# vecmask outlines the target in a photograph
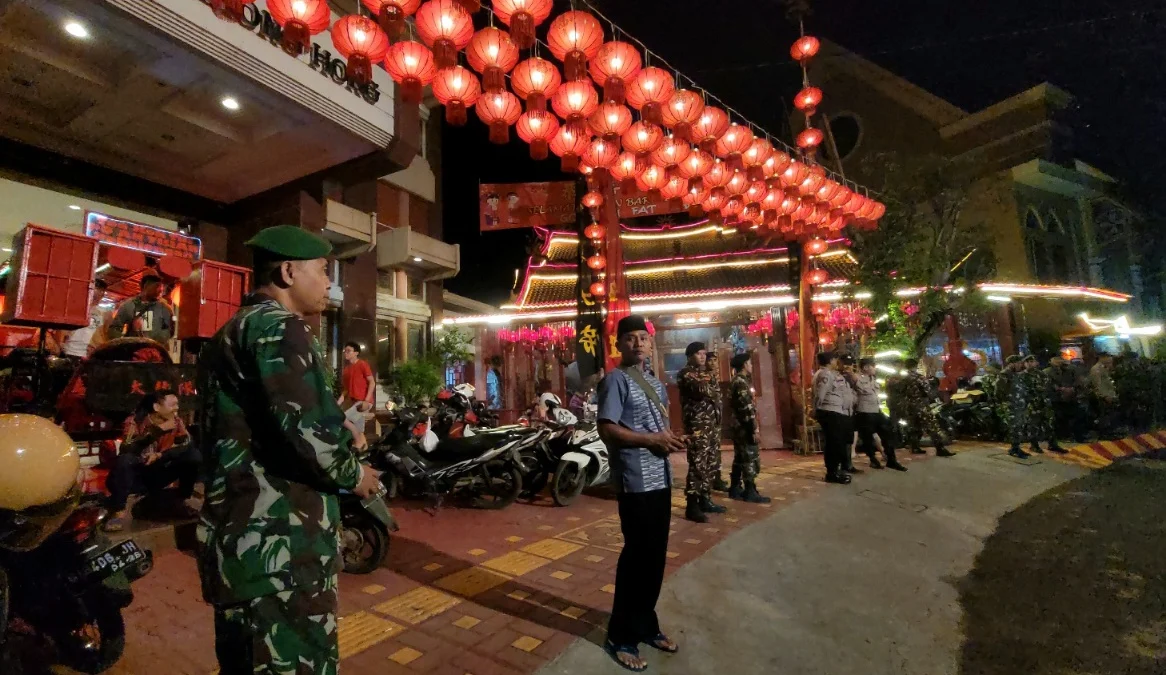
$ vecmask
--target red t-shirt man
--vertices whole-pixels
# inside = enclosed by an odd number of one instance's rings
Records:
[[[343,354],[346,365],[341,378],[342,394],[340,398],[340,406],[346,410],[355,404],[360,404],[360,410],[364,411],[372,408],[374,403],[375,389],[375,381],[371,368],[367,362],[359,358],[361,349],[360,345],[354,342],[349,342],[344,346]]]

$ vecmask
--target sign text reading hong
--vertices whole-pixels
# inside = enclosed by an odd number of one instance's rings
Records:
[[[311,51],[308,55],[310,67],[339,85],[345,86],[349,91],[360,97],[370,105],[374,105],[379,101],[381,93],[377,84],[373,82],[363,85],[350,81],[347,76],[346,63],[341,59],[333,57],[332,53],[313,41]],[[239,22],[241,26],[270,42],[272,46],[277,46],[282,36],[282,29],[273,19],[268,11],[260,9],[252,4],[245,4],[243,8],[243,15]],[[209,6],[210,0],[200,0]]]

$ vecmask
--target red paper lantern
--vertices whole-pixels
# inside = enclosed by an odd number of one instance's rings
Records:
[[[668,136],[656,150],[651,154],[651,161],[655,164],[662,166],[668,171],[670,178],[680,176],[678,166],[684,162],[692,152],[692,148],[688,143],[673,136]]]
[[[780,175],[782,185],[787,188],[796,188],[805,178],[808,174],[808,167],[799,161],[793,160]]]
[[[681,199],[688,193],[689,185],[687,179],[677,176],[668,179],[667,183],[660,189],[660,194],[663,199],[672,200],[677,200]]]
[[[433,81],[437,73],[432,51],[422,44],[412,41],[402,41],[392,45],[386,54],[385,66],[392,78],[401,88],[402,101],[409,103],[420,103],[423,88]]]
[[[465,48],[473,37],[474,31],[471,16],[463,7],[452,0],[430,0],[422,5],[415,15],[414,22],[422,41],[433,49],[435,61],[439,68],[457,66],[457,52]]]
[[[738,197],[731,197],[726,202],[724,206],[721,210],[721,215],[728,219],[734,219],[742,213],[744,206],[743,201]]]
[[[439,70],[432,83],[433,94],[446,109],[446,121],[453,126],[463,126],[467,120],[467,108],[474,105],[479,99],[481,95],[481,88],[476,76],[468,70],[460,66]]]
[[[519,50],[506,32],[492,27],[487,27],[474,34],[466,48],[466,57],[470,66],[483,76],[482,85],[486,91],[505,88],[505,76],[518,64]]]
[[[625,151],[619,155],[616,161],[609,170],[613,178],[621,183],[621,189],[625,192],[633,190],[635,186],[635,180],[648,166],[647,160],[638,158],[634,153]]]
[[[814,152],[824,139],[824,135],[821,129],[810,127],[799,133],[796,139],[798,147],[809,152]]]
[[[877,221],[885,215],[886,211],[886,207],[883,203],[879,202],[875,202],[875,207],[869,218],[872,222]]]
[[[827,179],[818,189],[815,196],[818,201],[824,203],[828,206],[835,195],[842,189],[841,185],[832,180]]]
[[[283,50],[293,56],[298,56],[311,50],[310,37],[328,29],[331,19],[331,14],[326,0],[268,0],[267,9],[275,23],[281,27],[282,31],[280,43]]]
[[[660,192],[668,183],[668,179],[664,168],[654,165],[650,165],[642,172],[636,180],[636,184],[637,188],[644,192]]]
[[[823,93],[821,89],[811,86],[807,86],[797,93],[794,99],[794,104],[796,108],[802,111],[808,116],[812,116],[816,113],[816,109],[823,99]]]
[[[605,235],[605,229],[599,225],[594,223],[584,228],[584,236],[594,242],[597,242],[603,239]],[[600,205],[602,205],[602,197],[600,194]],[[597,193],[587,193],[590,194],[599,194]]]
[[[742,172],[732,172],[729,181],[724,185],[730,195],[743,195],[748,190],[750,183]]]
[[[564,63],[564,76],[569,81],[586,79],[588,61],[597,55],[603,43],[603,29],[598,19],[588,13],[580,11],[568,11],[553,20],[548,31],[548,45],[555,58]]]
[[[589,290],[592,296],[597,300],[602,301],[606,299],[606,286],[604,282],[597,281],[590,284]]]
[[[392,40],[400,39],[405,33],[406,19],[414,14],[420,6],[422,0],[361,0],[363,5],[375,16],[379,24]]]
[[[711,155],[703,151],[690,149],[690,155],[676,167],[679,175],[690,180],[699,179],[703,179],[713,166],[715,160]]]
[[[560,86],[552,99],[552,106],[555,112],[571,126],[575,128],[577,135],[583,135],[585,131],[585,120],[593,114],[599,105],[598,93],[588,80],[566,82]]]
[[[754,181],[750,183],[745,195],[748,203],[760,203],[765,197],[768,191],[768,189],[764,181]]]
[[[798,192],[802,197],[815,198],[818,191],[827,180],[824,175],[820,170],[820,167],[814,167],[817,171],[811,170],[809,173],[798,186]]]
[[[729,198],[724,193],[713,190],[708,195],[702,203],[703,210],[711,215],[715,214],[719,215],[722,209],[726,204]]]
[[[604,201],[603,195],[601,193],[592,191],[585,194],[582,199],[583,205],[589,208],[598,208],[603,205]],[[590,236],[587,238],[596,238]],[[591,227],[596,227],[593,224]]]
[[[804,65],[808,60],[812,58],[819,52],[820,46],[819,40],[811,36],[803,36],[795,42],[791,48],[791,57],[796,61]]]
[[[660,127],[640,120],[626,130],[621,138],[624,149],[643,157],[647,156],[658,148],[663,142],[664,136]]]
[[[773,147],[769,140],[762,138],[755,138],[742,157],[743,164],[748,168],[750,180],[761,180],[765,178],[764,164],[770,158],[774,151]]]
[[[557,156],[561,158],[561,170],[568,173],[575,171],[579,166],[579,159],[589,146],[590,136],[578,132],[569,125],[563,125],[552,139],[549,145],[551,151]]]
[[[555,137],[560,127],[558,120],[550,112],[529,110],[521,116],[516,124],[516,129],[520,138],[531,146],[530,154],[531,158],[537,160],[547,159],[548,154],[548,148],[550,140]]]
[[[480,120],[489,126],[489,140],[496,144],[505,144],[509,142],[509,127],[517,122],[522,114],[522,107],[518,98],[509,92],[502,90],[496,90],[487,93],[478,100],[475,109]]]
[[[211,0],[210,5],[217,18],[236,23],[243,19],[244,5],[253,4],[255,0]]]
[[[586,163],[596,169],[602,168],[607,169],[615,163],[620,153],[618,142],[600,138],[591,141],[586,151],[581,155],[581,159]]]
[[[730,124],[728,114],[721,109],[713,106],[706,106],[691,130],[691,140],[707,152],[713,152],[717,142],[729,128]]]
[[[546,20],[549,16],[553,7],[553,0],[493,0],[492,7],[499,20],[511,28],[514,42],[520,49],[528,49],[534,45],[535,39],[535,28]]]
[[[703,187],[710,189],[718,188],[727,184],[731,179],[733,174],[721,160],[714,160],[713,164],[705,174],[703,180]]]
[[[825,270],[819,269],[815,269],[808,272],[806,280],[808,284],[817,286],[826,283],[829,278],[828,274]]]
[[[655,124],[663,124],[662,107],[668,103],[675,91],[672,75],[663,69],[652,67],[642,69],[627,87],[626,92],[626,97],[629,104],[641,113],[642,119]]]
[[[590,129],[596,134],[603,137],[617,140],[631,126],[633,121],[631,112],[626,106],[612,102],[607,102],[600,105],[596,111],[589,118]]]
[[[600,254],[594,254],[587,259],[586,263],[589,268],[596,271],[602,270],[606,265],[606,260],[604,256]]]
[[[689,215],[693,217],[699,217],[703,212],[703,204],[712,194],[708,191],[692,186],[684,197],[682,203],[687,206]]]
[[[481,9],[481,4],[480,0],[455,0],[459,5],[469,13],[473,14]]]
[[[717,155],[726,161],[730,168],[736,170],[742,168],[742,156],[750,147],[754,139],[753,133],[749,128],[733,123],[715,143],[715,151]]]
[[[511,74],[511,86],[515,93],[526,101],[527,110],[546,111],[546,100],[559,89],[561,82],[561,77],[557,69],[550,61],[537,57],[533,57],[518,63]]]
[[[597,85],[604,88],[604,99],[623,104],[626,99],[626,87],[641,70],[642,62],[638,49],[629,43],[618,41],[611,41],[602,45],[597,55],[590,61],[590,75]]]
[[[663,124],[672,130],[676,136],[688,140],[692,140],[692,128],[700,119],[705,107],[704,99],[696,92],[682,89],[675,91],[661,111]]]
[[[348,79],[359,84],[368,84],[372,79],[372,64],[383,61],[389,48],[389,39],[386,33],[372,20],[366,17],[357,15],[347,15],[336,22],[331,29],[331,37],[336,50],[347,62],[346,72]]]
[[[807,241],[804,246],[805,251],[812,256],[817,256],[825,253],[828,249],[828,242],[820,238],[814,238]]]

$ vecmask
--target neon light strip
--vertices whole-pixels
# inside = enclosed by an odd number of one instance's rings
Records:
[[[85,236],[92,236],[93,221],[100,220],[110,221],[150,229],[168,235],[195,241],[198,246],[198,258],[201,259],[202,243],[200,238],[182,233],[175,230],[171,230],[143,223],[112,217],[102,213],[90,211],[85,211]],[[142,249],[116,242],[101,241],[102,244],[116,246],[146,253],[153,256],[170,255],[165,253],[161,253],[155,250]]]
[[[722,295],[737,295],[750,293],[790,291],[790,287],[786,285],[778,285],[776,286],[759,286],[751,287],[718,289],[680,293],[667,293],[634,295],[630,297],[631,301],[659,300],[707,297]],[[526,310],[574,307],[575,301],[571,300],[523,305],[511,304],[502,305],[500,309],[515,310]]]
[[[643,260],[625,261],[625,265],[659,264],[678,261],[695,260],[736,256],[773,254],[789,252],[787,247],[780,248],[756,249],[718,253],[713,253],[690,256],[682,256],[667,258],[647,259]],[[566,262],[564,263],[546,263],[538,265],[534,269],[560,269],[577,267],[575,263]]]
[[[1009,284],[985,283],[978,286],[984,292],[1018,295],[1035,295],[1046,294],[1065,297],[1085,297],[1102,300],[1120,302],[1127,302],[1132,296],[1118,292],[1087,287],[1034,285],[1024,284]]]

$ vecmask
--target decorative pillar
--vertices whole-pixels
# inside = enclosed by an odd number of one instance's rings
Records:
[[[810,270],[810,256],[804,247],[799,247],[800,266],[798,306],[799,318],[799,342],[798,351],[799,357],[801,408],[800,414],[801,426],[799,436],[801,453],[806,454],[809,450],[808,423],[812,393],[813,359],[815,352],[814,338],[809,324],[812,316],[811,307],[811,298],[812,288],[808,281],[808,274]]]
[[[604,197],[604,202],[599,211],[599,225],[606,230],[605,252],[606,264],[605,280],[608,295],[607,308],[607,315],[605,323],[607,346],[607,369],[612,369],[620,365],[621,355],[616,347],[618,321],[631,314],[629,294],[626,285],[620,226],[615,189],[615,183],[607,171],[597,171],[593,176],[595,187]]]
[[[1082,236],[1085,247],[1089,270],[1089,277],[1088,282],[1090,286],[1098,288],[1103,287],[1102,267],[1101,266],[1102,260],[1099,255],[1096,229],[1093,214],[1093,203],[1086,197],[1078,197],[1077,200],[1080,217]]]
[[[794,411],[789,373],[789,347],[786,326],[785,309],[774,308],[770,311],[773,331],[769,339],[769,348],[773,358],[773,388],[775,393],[774,400],[777,411],[778,421],[783,439],[791,439],[795,437]]]

